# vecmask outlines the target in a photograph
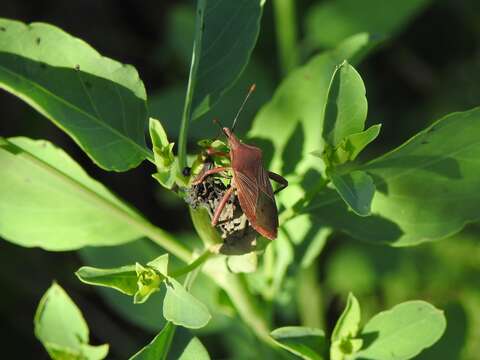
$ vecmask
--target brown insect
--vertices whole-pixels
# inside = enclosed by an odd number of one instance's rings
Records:
[[[232,128],[222,127],[223,132],[227,138],[230,151],[224,152],[208,151],[209,155],[230,157],[230,167],[225,166],[213,168],[201,173],[194,181],[193,185],[200,184],[210,175],[228,171],[232,171],[232,180],[228,189],[219,203],[211,221],[212,226],[216,226],[221,215],[227,203],[236,190],[241,208],[252,226],[256,231],[265,237],[272,240],[277,237],[278,223],[278,214],[274,194],[288,186],[288,181],[280,175],[266,170],[262,163],[262,151],[257,147],[242,143],[233,132],[239,115],[249,96],[255,89],[255,85],[252,85],[233,122]],[[274,192],[269,178],[279,183],[281,187]]]

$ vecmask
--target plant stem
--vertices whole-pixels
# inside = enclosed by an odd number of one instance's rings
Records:
[[[199,61],[202,45],[204,15],[205,1],[198,1],[197,12],[195,38],[193,46],[192,56],[188,82],[182,118],[178,143],[178,155],[179,169],[180,173],[183,168],[187,165],[187,152],[188,130],[192,115],[192,105]]]
[[[273,0],[273,5],[275,21],[277,44],[280,60],[282,74],[285,75],[297,66],[299,61],[299,56],[297,44],[297,30],[295,6],[295,0]]]
[[[208,249],[207,249],[198,257],[192,262],[186,266],[179,269],[169,274],[172,277],[179,277],[188,273],[189,273],[194,270],[205,262],[208,258],[214,254],[213,252]]]

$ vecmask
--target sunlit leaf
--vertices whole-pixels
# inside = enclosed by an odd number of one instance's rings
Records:
[[[359,216],[366,216],[370,215],[371,209],[371,204],[375,191],[375,186],[371,177],[366,172],[357,170],[344,174],[339,175],[334,172],[331,175],[331,180],[337,191],[346,204]]]
[[[354,359],[389,360],[399,360],[410,359],[414,357],[424,349],[429,347],[439,340],[446,328],[446,321],[443,312],[423,301],[410,301],[398,305],[387,311],[379,313],[368,322],[363,329],[361,335],[364,341],[364,348],[359,352],[355,354]]]
[[[289,326],[275,329],[271,334],[271,335],[280,346],[303,359],[310,360],[323,360],[328,358],[324,355],[327,349],[327,344],[323,330],[313,328]]]
[[[336,193],[330,190],[321,191],[306,209],[314,219],[346,232],[355,238],[368,241],[386,243],[399,246],[403,246],[441,239],[462,229],[466,223],[478,220],[480,216],[480,205],[478,189],[480,185],[480,145],[477,138],[480,133],[480,108],[464,112],[451,114],[441,119],[396,149],[360,167],[359,170],[367,171],[373,179],[377,190],[371,205],[372,215],[366,218],[359,218],[349,212]]]
[[[26,247],[40,247],[44,249],[57,251],[77,249],[87,245],[94,246],[121,244],[139,238],[142,234],[127,223],[126,219],[140,219],[139,215],[117,198],[101,184],[94,180],[71,158],[62,150],[43,140],[35,140],[20,138],[0,139],[0,166],[2,170],[2,181],[0,181],[0,196],[2,200],[0,207],[0,234],[7,240]]]
[[[107,287],[115,289],[127,295],[133,296],[137,291],[137,274],[134,265],[124,266],[118,268],[108,269],[102,269],[85,266],[80,268],[75,274],[82,282],[92,285],[95,285]]]
[[[332,76],[329,86],[323,124],[323,136],[326,142],[335,149],[345,137],[363,131],[365,121],[367,114],[367,100],[365,94],[366,91],[362,79],[358,73],[348,62],[344,61],[335,70]]]
[[[68,34],[56,27],[42,23],[27,24],[0,18],[0,87],[19,97],[70,135],[75,142],[101,167],[108,170],[124,171],[136,166],[146,158],[151,158],[151,151],[147,149],[144,136],[147,121],[145,88],[136,70],[132,67],[102,56],[85,42]]]
[[[53,360],[77,360],[81,359],[90,360],[99,360],[105,358],[108,352],[108,345],[93,346],[89,344],[89,332],[88,327],[79,309],[62,288],[54,282],[41,299],[36,312],[34,321],[35,329],[35,335],[42,343]]]
[[[170,343],[174,335],[175,331],[175,325],[169,322],[167,322],[164,327],[161,331],[151,342],[130,358],[130,360],[163,360],[167,359]]]
[[[193,329],[204,327],[210,320],[211,316],[207,308],[187,291],[180,283],[173,278],[170,277],[165,280],[166,284],[167,290],[163,305],[163,314],[166,320],[170,321],[174,324]]]

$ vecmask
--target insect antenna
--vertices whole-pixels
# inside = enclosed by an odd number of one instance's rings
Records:
[[[238,118],[246,103],[251,94],[255,91],[256,87],[256,84],[252,84],[249,89],[247,94],[238,111],[233,121],[233,123],[231,129],[232,133],[234,131]]]

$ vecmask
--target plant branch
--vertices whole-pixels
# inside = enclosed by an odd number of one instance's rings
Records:
[[[297,66],[299,61],[299,54],[297,44],[297,30],[295,6],[295,0],[273,0],[277,45],[278,49],[282,74],[285,75]]]
[[[183,275],[187,274],[194,270],[198,267],[200,266],[214,254],[210,249],[206,249],[203,253],[192,262],[184,267],[172,272],[171,274],[168,274],[172,277],[179,277]]]

